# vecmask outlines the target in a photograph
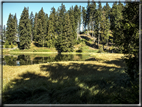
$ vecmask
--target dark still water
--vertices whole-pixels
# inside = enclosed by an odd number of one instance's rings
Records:
[[[93,60],[91,61],[96,60],[88,54],[65,54],[61,55],[57,54],[55,55],[51,54],[53,55],[49,54],[51,55],[15,55],[3,56],[3,65],[17,66],[24,65],[29,65],[33,64],[46,63],[54,62],[63,61],[89,61]]]

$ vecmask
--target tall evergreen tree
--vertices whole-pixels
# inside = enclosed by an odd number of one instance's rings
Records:
[[[24,7],[24,9],[21,15],[19,26],[20,34],[20,47],[18,48],[22,49],[26,49],[30,48],[31,40],[31,28],[30,24],[31,26],[30,22],[28,8]]]
[[[77,36],[76,32],[76,28],[74,18],[74,11],[72,6],[69,11],[70,21],[71,27],[72,25],[72,32],[73,40],[73,44],[77,43],[76,42],[76,38]]]
[[[90,25],[89,27],[90,19],[90,2],[88,2],[86,13],[86,18],[87,30],[87,35],[89,35],[89,29]]]
[[[43,28],[41,19],[38,19],[37,27],[38,25],[37,32],[38,42],[39,46],[45,47],[44,46],[45,42],[45,38],[44,29]]]
[[[67,12],[65,15],[65,19],[64,20],[65,22],[63,26],[64,26],[63,34],[62,37],[61,50],[61,51],[65,52],[69,52],[73,51],[73,42],[72,29],[70,22],[69,14]]]
[[[123,5],[121,3],[117,5],[115,2],[112,8],[111,15],[110,21],[111,19],[111,30],[113,33],[113,40],[111,40],[115,43],[119,42],[120,41],[119,36],[116,35],[120,35],[120,34],[119,30],[121,25],[121,21],[123,18],[122,12],[123,10]]]
[[[54,47],[56,42],[55,39],[55,14],[53,13],[51,13],[49,18],[48,27],[48,31],[47,42],[47,46],[50,47]]]
[[[96,16],[96,24],[95,22],[96,29],[95,30],[97,31],[98,39],[98,47],[99,49],[100,36],[102,28],[102,23],[101,25],[102,17],[102,6],[100,1],[98,7],[96,14],[97,18]]]
[[[32,11],[30,15],[31,27],[31,41],[33,41],[33,36],[34,24],[34,16]]]
[[[83,21],[83,27],[85,31],[86,28],[86,11],[85,7],[82,7],[82,15],[83,19],[82,17]]]
[[[79,36],[79,34],[78,36],[79,30],[79,24],[81,13],[79,7],[76,5],[75,4],[74,11],[74,17],[75,21],[74,19],[75,23],[77,36],[77,41]]]
[[[15,26],[15,41],[17,41],[18,35],[18,26],[17,21],[16,12],[14,16]]]
[[[9,17],[7,22],[6,35],[6,42],[7,40],[9,44],[14,43],[16,38],[15,33],[16,32],[15,25],[15,21],[13,15],[12,16],[10,12]]]
[[[59,29],[58,30],[59,34],[63,35],[62,34],[63,30],[63,26],[64,20],[66,9],[65,8],[65,4],[64,6],[62,2],[60,9],[58,20],[59,22]]]
[[[112,7],[110,13],[110,18],[111,26],[111,30],[113,30],[115,25],[114,22],[115,24],[115,18],[117,7],[117,2],[115,2]]]
[[[38,15],[39,14],[35,13],[34,23],[33,34],[33,39],[36,43],[38,41],[37,34],[37,25]]]
[[[94,27],[95,21],[94,22],[95,18],[94,16],[96,12],[96,3],[94,1],[90,6],[90,11],[89,15],[90,13],[89,17],[90,15],[89,19],[90,17],[90,22],[91,30],[94,31]],[[93,36],[93,31],[92,33],[92,38]]]
[[[41,27],[43,30],[40,31],[43,31],[43,34],[38,34],[38,33],[41,33],[41,32],[38,32],[37,35],[41,35],[42,37],[38,38],[38,41],[41,41],[39,42],[39,46],[45,47],[44,46],[46,45],[46,43],[47,42],[45,38],[46,37],[46,33],[47,33],[47,23],[46,23],[46,17],[44,11],[43,11],[43,8],[41,8],[41,10],[39,11],[39,13],[38,13],[38,19],[41,19],[41,22],[38,22],[38,25],[40,25],[40,23],[42,24],[42,27]],[[41,40],[39,40],[40,38]],[[38,27],[40,27],[38,26]],[[41,42],[42,41],[42,42]]]

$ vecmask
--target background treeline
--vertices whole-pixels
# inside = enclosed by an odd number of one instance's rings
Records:
[[[15,16],[14,16],[10,14],[7,22],[6,37],[7,44],[11,44],[15,42],[16,42],[17,39],[15,35],[18,33],[20,42],[19,48],[22,49],[26,49],[30,48],[31,42],[35,41],[34,42],[37,46],[42,47],[56,47],[56,49],[61,51],[68,52],[66,51],[70,52],[73,51],[73,47],[79,40],[79,38],[80,28],[83,23],[83,27],[84,31],[87,31],[87,35],[89,35],[89,31],[93,31],[91,36],[94,37],[94,45],[97,41],[97,46],[99,46],[100,42],[104,45],[109,45],[109,43],[115,43],[115,40],[117,40],[117,37],[114,37],[117,29],[115,29],[121,25],[120,20],[124,19],[123,18],[122,12],[124,8],[123,4],[119,2],[119,3],[115,2],[111,9],[108,3],[103,7],[102,6],[100,1],[97,6],[96,4],[98,3],[94,2],[88,2],[87,8],[80,6],[76,5],[74,8],[72,5],[68,11],[66,10],[65,5],[61,4],[61,5],[56,11],[54,7],[51,8],[51,12],[50,15],[46,14],[43,9],[43,8],[37,13],[35,13],[35,15],[31,12],[29,16],[29,13],[28,8],[24,8],[20,18],[19,25],[17,23],[16,13]]]

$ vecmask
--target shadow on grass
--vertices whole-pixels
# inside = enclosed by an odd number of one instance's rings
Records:
[[[119,68],[104,66],[93,64],[75,63],[71,63],[67,65],[65,65],[61,63],[53,63],[49,65],[41,65],[40,68],[40,72],[47,73],[44,76],[30,71],[28,71],[22,74],[16,79],[11,80],[4,89],[3,94],[3,103],[6,104],[114,104],[121,103],[126,104],[131,102],[124,101],[120,101],[115,98],[119,97],[116,95],[119,93],[126,97],[131,93],[126,93],[129,88],[129,82],[125,80],[127,80],[127,76],[125,73],[121,73],[123,69]]]
[[[123,59],[119,59],[117,58],[116,60],[106,61],[104,61],[104,63],[111,64],[115,64],[116,66],[120,66],[124,68],[126,66],[124,62],[123,63]]]

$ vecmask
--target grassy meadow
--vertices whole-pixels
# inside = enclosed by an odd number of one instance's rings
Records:
[[[129,79],[127,75],[124,71],[125,65],[122,61],[123,54],[102,54],[96,53],[91,55],[98,61],[67,61],[55,62],[39,64],[32,65],[14,66],[9,66],[7,65],[3,66],[3,103],[6,104],[116,104],[135,103],[137,102],[137,98],[133,100],[130,96],[132,91],[130,90],[131,88],[130,82],[126,80]]]

